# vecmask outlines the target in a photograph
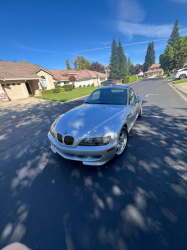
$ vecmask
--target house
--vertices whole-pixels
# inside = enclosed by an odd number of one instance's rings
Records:
[[[110,70],[109,65],[105,65],[107,66],[104,66],[105,74],[109,75],[110,74]]]
[[[0,102],[19,99],[25,98],[29,96],[31,94],[36,95],[40,95],[43,86],[47,89],[51,89],[55,88],[55,86],[53,80],[53,74],[45,69],[41,68],[41,67],[30,63],[16,62],[12,62],[0,61]]]
[[[160,64],[158,63],[154,64],[152,64],[152,66],[148,68],[148,71],[144,72],[144,75],[155,76],[159,75],[163,75],[164,72],[163,69],[160,68]]]
[[[137,73],[137,76],[141,76],[140,77],[144,75],[143,71],[140,71],[138,75]]]
[[[74,83],[74,87],[76,88],[80,86],[80,84],[83,88],[84,84],[86,86],[90,85],[91,86],[94,82],[94,86],[100,85],[100,83],[108,78],[108,75],[103,73],[98,72],[89,70],[79,70],[81,71],[75,70],[54,70],[48,69],[48,71],[52,73],[56,82],[56,84],[63,86],[63,85],[67,84],[71,84],[73,83],[69,81],[69,77],[73,75],[74,77],[75,75],[76,80]]]

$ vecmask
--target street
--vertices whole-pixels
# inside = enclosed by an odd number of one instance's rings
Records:
[[[83,103],[84,99],[63,104],[58,102],[54,103],[49,101],[47,106],[44,102],[36,108],[22,113],[13,118],[1,115],[0,124],[0,248],[5,246],[14,241],[22,242],[33,250],[108,250],[181,250],[186,249],[187,243],[187,212],[187,103],[168,84],[163,78],[150,78],[131,84],[134,89],[144,100],[143,116],[137,120],[130,133],[128,145],[124,154],[118,159],[114,159],[103,166],[97,167],[85,166],[79,162],[66,160],[51,151],[47,135],[53,121],[61,114]]]

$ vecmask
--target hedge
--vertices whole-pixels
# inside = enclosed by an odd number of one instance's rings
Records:
[[[65,85],[61,87],[66,91],[70,91],[73,90],[73,85],[69,84],[70,85]]]
[[[54,89],[46,90],[42,90],[42,95],[46,95],[56,93],[64,92],[65,90],[62,88],[56,88]]]
[[[127,76],[125,77],[124,78],[124,84],[127,84],[133,82],[138,81],[138,76]]]

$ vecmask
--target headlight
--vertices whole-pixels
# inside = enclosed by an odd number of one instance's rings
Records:
[[[109,136],[104,137],[90,138],[85,138],[80,141],[79,146],[100,146],[107,145],[109,142],[111,137]]]
[[[56,137],[56,133],[55,128],[59,120],[63,115],[60,115],[60,116],[56,118],[50,129],[50,134],[55,138]]]

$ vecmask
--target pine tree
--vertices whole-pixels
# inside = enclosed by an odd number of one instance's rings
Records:
[[[178,39],[179,39],[180,36],[179,31],[178,23],[178,19],[177,19],[174,26],[172,33],[168,41],[168,45],[173,47]]]
[[[150,48],[150,53],[151,65],[154,64],[155,64],[155,53],[154,46],[154,42],[152,42]]]
[[[128,75],[127,66],[127,60],[122,46],[121,41],[119,38],[118,48],[117,49],[118,62],[119,66],[118,64],[119,73],[118,77],[119,79],[123,79],[124,77]]]
[[[110,73],[109,78],[114,79],[120,78],[119,77],[119,65],[117,53],[117,44],[115,40],[115,38],[113,38],[112,46],[111,51],[110,66]]]
[[[66,66],[67,70],[72,70],[72,69],[69,63],[69,59],[66,59]]]
[[[145,58],[144,66],[144,70],[143,70],[145,73],[152,64],[151,51],[152,50],[151,47],[151,43],[149,43],[148,46]]]
[[[130,67],[132,63],[131,64],[130,57],[128,57],[127,66],[127,75],[131,74],[130,73]]]

